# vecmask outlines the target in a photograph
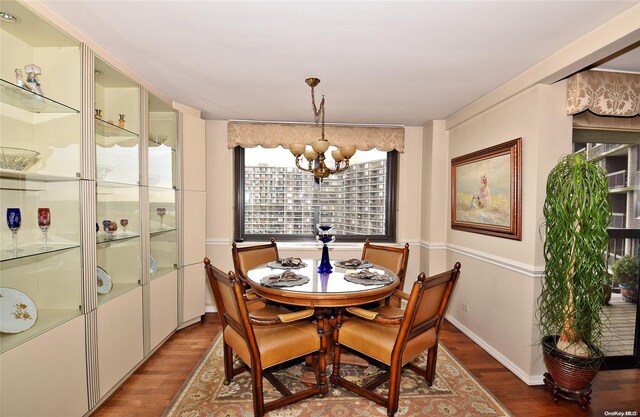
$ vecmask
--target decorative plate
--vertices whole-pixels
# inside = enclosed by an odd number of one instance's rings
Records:
[[[150,274],[152,275],[156,273],[157,271],[157,265],[156,261],[153,256],[150,256]]]
[[[97,290],[98,294],[102,294],[103,295],[109,293],[112,289],[113,284],[111,278],[107,272],[99,266],[97,268]]]
[[[346,269],[363,269],[372,267],[374,265],[369,261],[367,260],[350,259],[346,260],[343,260],[335,262],[335,266]]]
[[[27,294],[12,288],[0,287],[0,333],[20,333],[30,328],[36,323],[37,317],[37,308],[35,304]]]
[[[261,284],[266,286],[273,287],[291,287],[301,285],[310,281],[309,277],[302,275],[293,273],[292,271],[287,271],[280,274],[275,274],[266,276],[261,279]]]
[[[298,269],[306,267],[307,265],[306,263],[301,261],[300,258],[286,258],[284,259],[280,259],[276,261],[269,262],[267,265],[268,267],[276,269]]]

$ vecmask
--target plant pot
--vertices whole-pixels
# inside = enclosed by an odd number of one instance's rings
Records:
[[[612,295],[612,289],[610,284],[603,284],[603,288],[604,298],[603,303],[606,305],[608,305],[611,299]]]
[[[621,285],[620,287],[623,300],[630,303],[638,304],[638,289],[630,289],[625,287]]]
[[[543,338],[543,356],[546,367],[556,384],[561,388],[567,391],[575,392],[584,390],[590,387],[590,383],[597,373],[602,363],[604,354],[594,346],[588,346],[594,354],[594,357],[586,358],[572,355],[557,349],[556,344],[559,336],[547,336]]]

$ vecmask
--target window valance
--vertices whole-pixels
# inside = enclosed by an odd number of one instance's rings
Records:
[[[260,146],[267,148],[273,148],[280,145],[288,149],[290,144],[299,143],[309,144],[320,138],[320,127],[315,125],[301,124],[242,122],[228,122],[228,148],[240,147],[249,148]],[[325,125],[325,137],[330,141],[331,145],[355,145],[358,150],[370,150],[375,148],[381,151],[393,151],[404,152],[404,145],[405,129],[401,127],[382,127],[348,126]]]
[[[640,114],[640,74],[634,74],[599,71],[585,71],[573,75],[568,79],[567,98],[567,115],[571,115],[588,110],[600,116],[634,117]]]

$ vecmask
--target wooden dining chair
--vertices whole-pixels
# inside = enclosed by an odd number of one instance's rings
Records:
[[[277,245],[273,237],[269,244],[258,245],[242,247],[238,247],[235,242],[232,245],[232,255],[234,266],[236,276],[243,282],[245,291],[247,294],[248,309],[252,311],[260,309],[268,308],[266,301],[261,299],[249,289],[249,284],[248,271],[253,268],[260,265],[271,261],[275,261],[279,259],[279,255]]]
[[[407,243],[401,248],[386,246],[372,244],[368,238],[364,244],[361,259],[386,268],[393,272],[397,275],[399,282],[398,287],[402,292],[409,258],[409,244]],[[402,300],[398,297],[393,295],[384,300],[384,304],[396,307],[400,307]]]
[[[395,294],[399,297],[408,301],[402,315],[396,316],[383,315],[379,311],[353,307],[345,308],[352,317],[343,321],[345,309],[338,310],[334,334],[333,372],[330,381],[334,386],[339,385],[378,404],[387,408],[387,416],[392,417],[398,410],[400,379],[403,367],[407,367],[425,378],[427,385],[431,386],[435,377],[439,334],[448,304],[459,275],[461,266],[458,261],[452,270],[427,278],[422,272],[414,283],[410,295],[396,289]],[[340,376],[340,356],[342,348],[346,348],[387,365],[389,370],[360,387]],[[428,349],[426,369],[422,369],[410,361]],[[388,398],[374,392],[379,385],[389,380]]]
[[[204,263],[208,278],[212,288],[223,330],[223,350],[225,378],[224,383],[228,385],[236,374],[249,370],[251,375],[254,416],[262,416],[267,412],[316,395],[324,395],[319,372],[316,376],[316,385],[294,394],[267,369],[297,358],[319,353],[322,345],[315,325],[311,324],[307,319],[313,316],[315,310],[309,309],[288,313],[266,318],[253,316],[248,310],[242,285],[233,272],[225,273],[211,265],[209,258],[205,258]],[[284,396],[268,403],[264,403],[263,384],[263,376]],[[233,357],[234,351],[244,363],[237,368],[233,368]]]

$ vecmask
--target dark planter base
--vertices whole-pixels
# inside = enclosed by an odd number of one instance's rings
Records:
[[[553,398],[556,403],[559,397],[560,397],[578,402],[583,410],[587,408],[590,402],[591,387],[590,383],[597,373],[602,363],[603,355],[600,350],[592,346],[589,347],[593,353],[593,357],[585,358],[569,354],[557,349],[556,344],[558,336],[547,336],[542,339],[543,351],[543,356],[546,367],[549,372],[544,375],[545,388],[553,394]]]
[[[548,372],[545,372],[544,377],[545,390],[552,394],[554,402],[557,402],[559,398],[562,398],[573,401],[577,401],[582,409],[586,410],[590,404],[592,391],[590,383],[583,389],[576,391],[568,390],[561,387],[556,383]]]

